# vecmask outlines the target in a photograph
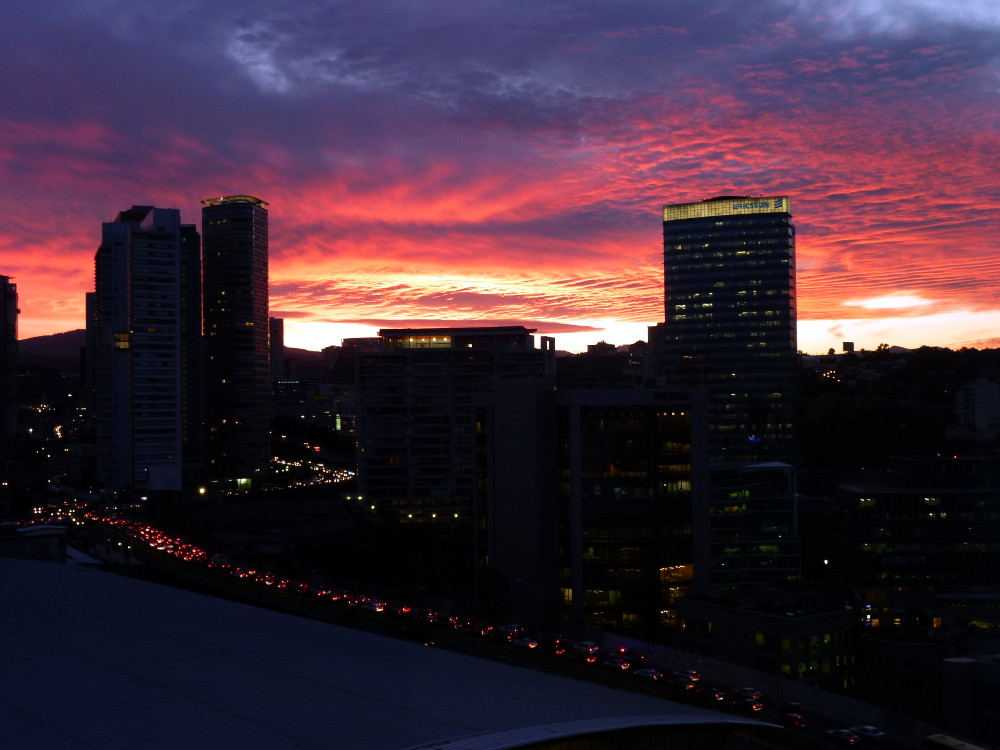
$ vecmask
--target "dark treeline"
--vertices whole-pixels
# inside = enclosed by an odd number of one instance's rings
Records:
[[[804,359],[800,387],[800,452],[802,470],[825,472],[851,472],[861,468],[882,469],[891,456],[904,455],[919,456],[940,453],[962,453],[996,446],[993,435],[976,433],[960,424],[956,410],[959,389],[980,379],[1000,383],[1000,350],[922,348],[914,350],[894,350],[882,346],[876,351]]]

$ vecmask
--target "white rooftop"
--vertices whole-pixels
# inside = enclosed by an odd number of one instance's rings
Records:
[[[577,681],[115,575],[90,566],[0,558],[0,643],[0,736],[5,747],[67,750],[126,747],[148,750],[186,748],[393,750],[480,733],[553,722],[622,717],[647,717],[681,722],[720,719],[720,714],[637,694]]]

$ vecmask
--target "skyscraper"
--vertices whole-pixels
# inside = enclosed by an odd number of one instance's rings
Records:
[[[188,376],[199,369],[197,335],[200,320],[197,285],[200,241],[193,225],[181,225],[179,210],[136,205],[103,224],[102,241],[95,257],[95,292],[88,300],[88,339],[92,346],[98,479],[109,489],[181,490],[189,466],[197,463],[197,441],[188,445],[189,426],[199,424],[198,398],[189,391],[198,387]]]
[[[268,308],[268,214],[265,202],[253,196],[235,195],[203,200],[203,250],[206,466],[209,476],[218,479],[252,479],[265,461],[269,446],[271,377],[270,372]]]
[[[715,590],[746,585],[768,584],[798,579],[800,560],[795,504],[795,440],[797,366],[795,268],[795,235],[789,198],[724,196],[693,203],[667,205],[663,207],[665,291],[665,323],[659,327],[664,377],[669,384],[704,388],[708,400],[710,580]]]
[[[694,203],[667,205],[663,207],[665,284],[664,373],[671,383],[706,386],[709,396],[710,451],[715,462],[748,462],[775,461],[794,462],[795,389],[797,373],[795,261],[795,236],[789,197],[735,197],[725,196]]]
[[[4,468],[4,463],[9,455],[9,446],[16,433],[17,415],[17,342],[18,298],[16,285],[11,282],[9,276],[0,276],[0,469]]]

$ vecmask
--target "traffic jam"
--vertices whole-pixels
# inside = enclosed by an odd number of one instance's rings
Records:
[[[418,638],[426,644],[462,648],[462,638],[481,639],[511,649],[511,657],[518,651],[539,656],[511,658],[515,663],[532,666],[532,660],[538,659],[537,666],[570,673],[577,677],[596,678],[618,687],[629,687],[672,700],[753,718],[827,740],[823,744],[839,745],[882,744],[886,734],[876,727],[861,723],[848,726],[831,725],[831,717],[818,715],[799,703],[769,701],[762,690],[748,686],[726,686],[692,669],[668,669],[653,663],[651,655],[626,647],[606,647],[591,640],[575,640],[563,634],[532,634],[522,625],[484,623],[457,615],[344,589],[323,588],[281,577],[271,572],[238,565],[139,521],[88,514],[88,520],[101,522],[130,539],[140,542],[157,553],[175,557],[185,563],[211,569],[248,583],[328,602],[333,606],[355,609],[369,617],[402,619],[399,633]]]

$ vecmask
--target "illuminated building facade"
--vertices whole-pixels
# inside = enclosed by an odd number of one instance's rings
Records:
[[[794,489],[795,472],[792,466],[779,462],[745,465],[716,465],[711,470],[711,512],[710,516],[711,540],[711,578],[715,591],[734,589],[744,585],[774,585],[798,580],[801,570],[801,546],[798,532]]]
[[[838,492],[847,511],[847,524],[835,564],[845,572],[845,577],[858,592],[866,609],[866,624],[875,627],[940,627],[945,608],[954,602],[995,601],[1000,594],[1000,472],[995,455],[960,455],[913,458],[893,458],[887,472],[870,476],[862,483],[842,485]]]
[[[236,195],[204,200],[202,212],[204,311],[204,380],[206,444],[206,470],[210,478],[251,482],[264,465],[269,451],[271,382],[268,305],[268,214],[265,202],[253,196]]]
[[[475,408],[501,381],[534,389],[538,382],[554,378],[554,349],[551,339],[543,339],[542,348],[536,348],[529,329],[514,326],[482,328],[380,329],[381,346],[356,350],[358,462],[359,492],[379,516],[405,523],[472,526],[477,522],[477,440]]]
[[[677,632],[677,646],[683,650],[707,659],[715,659],[745,666],[764,674],[833,691],[846,691],[854,687],[856,666],[854,653],[857,639],[857,612],[843,606],[843,599],[811,589],[754,587],[719,597],[686,597],[680,602],[678,610],[680,625]]]
[[[667,383],[706,387],[709,394],[709,426],[712,457],[715,462],[741,462],[782,461],[794,464],[795,390],[797,374],[795,254],[795,233],[788,196],[754,198],[721,197],[694,203],[663,206],[665,295],[665,322],[662,328],[663,366]]]
[[[707,393],[711,500],[710,534],[712,587],[715,592],[736,586],[798,580],[801,560],[796,521],[795,470],[795,436],[798,368],[796,334],[795,233],[788,196],[757,197],[725,196],[693,203],[663,206],[665,298],[665,323],[651,330],[659,347],[661,366],[658,372],[668,384],[702,388]]]
[[[92,347],[97,473],[104,486],[113,490],[178,491],[199,461],[197,437],[188,440],[200,425],[198,389],[200,312],[199,291],[200,240],[194,226],[181,223],[179,210],[135,205],[102,226],[102,242],[95,256],[95,292],[89,299],[88,340]]]
[[[677,599],[705,587],[706,581],[695,581],[695,573],[705,576],[708,570],[707,547],[706,415],[704,401],[697,393],[665,391],[661,389],[577,389],[558,392],[559,486],[563,620],[652,638],[674,623]]]

